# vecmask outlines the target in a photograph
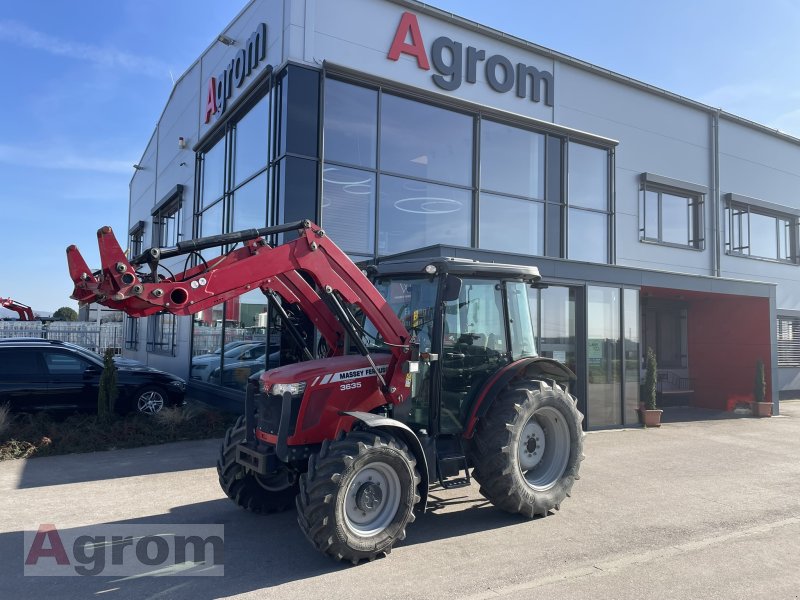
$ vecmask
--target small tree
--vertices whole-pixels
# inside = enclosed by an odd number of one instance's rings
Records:
[[[112,349],[106,349],[104,356],[104,368],[99,381],[98,404],[98,417],[105,420],[111,418],[115,413],[115,404],[119,393],[117,385],[117,369],[113,359],[114,355]]]
[[[766,395],[766,382],[764,364],[762,360],[758,359],[756,366],[754,385],[754,397],[756,402],[764,402]]]
[[[53,319],[57,321],[78,321],[78,315],[76,311],[70,307],[64,306],[56,310],[53,314]]]
[[[643,401],[647,409],[652,410],[656,410],[657,378],[657,363],[655,353],[651,347],[648,347],[646,353],[646,374],[644,388],[644,396]]]

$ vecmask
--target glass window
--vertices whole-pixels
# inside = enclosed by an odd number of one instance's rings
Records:
[[[138,318],[132,317],[125,315],[125,348],[134,350],[138,349],[139,333],[139,323]]]
[[[172,355],[174,353],[177,316],[167,313],[162,313],[148,317],[148,332],[147,351],[151,352],[168,354]]]
[[[635,424],[638,420],[638,408],[640,389],[640,354],[639,291],[631,289],[623,289],[623,347],[625,374],[624,404],[625,408],[624,419],[624,424]]]
[[[448,244],[458,246],[470,246],[471,212],[471,193],[467,190],[384,175],[380,179],[381,191],[379,206],[379,254],[390,254],[415,249],[434,244]]]
[[[520,282],[508,282],[506,288],[508,303],[512,356],[513,360],[528,356],[536,356],[535,331],[536,314],[531,312],[536,310],[536,304],[531,305],[529,301],[530,296],[528,292],[530,285]]]
[[[268,160],[268,146],[270,137],[269,114],[269,97],[265,96],[246,113],[235,125],[234,184],[238,185],[258,171],[266,167]]]
[[[777,321],[777,351],[778,367],[795,367],[800,366],[800,317],[778,316]]]
[[[489,121],[481,120],[481,148],[480,157],[481,169],[480,173],[482,189],[540,199],[544,199],[545,189],[545,136],[518,128]]]
[[[234,192],[232,204],[232,231],[239,231],[244,229],[264,227],[267,222],[267,172],[265,171]]]
[[[587,380],[588,422],[591,427],[599,427],[617,425],[622,423],[620,344],[620,289],[590,286],[587,289],[587,355],[588,375]]]
[[[771,258],[777,258],[777,246],[778,248],[777,236],[776,217],[750,212],[750,255],[755,256]]]
[[[375,168],[377,141],[377,91],[349,84],[333,79],[325,79],[324,129],[324,155],[326,162],[331,160],[371,168]]]
[[[322,221],[324,228],[338,246],[347,252],[362,254],[372,254],[374,249],[375,205],[375,174],[371,172],[326,164],[323,168]]]
[[[50,375],[82,375],[88,366],[89,363],[77,357],[62,353],[45,351],[43,354],[47,369]]]
[[[567,365],[573,372],[577,373],[576,335],[575,331],[576,319],[576,292],[574,288],[551,286],[540,291],[541,329],[539,345],[541,356],[555,359]]]
[[[536,255],[544,255],[544,204],[539,202],[495,195],[481,192],[480,199],[480,207],[479,248]]]
[[[434,106],[383,93],[381,108],[380,169],[404,175],[463,185],[472,185],[473,118],[469,116]]]
[[[604,213],[574,209],[569,209],[568,258],[572,260],[604,263],[608,263],[608,215]]]
[[[200,223],[200,231],[202,236],[205,237],[222,233],[223,229],[223,202],[218,202],[218,203],[207,209],[201,214]]]
[[[749,256],[797,263],[797,217],[759,211],[750,206],[731,205],[726,206],[725,213],[726,226],[725,235],[726,252]]]
[[[40,366],[38,351],[14,348],[12,349],[0,350],[0,376],[5,379],[17,381],[25,377],[42,376],[43,372]]]
[[[207,206],[222,196],[224,189],[224,176],[225,140],[224,138],[219,141],[210,149],[203,154],[203,166],[202,170],[203,178],[201,197],[202,206]]]
[[[154,217],[154,223],[158,238],[155,241],[159,247],[172,247],[176,245],[180,237],[180,204],[165,209]]]
[[[129,234],[129,243],[127,257],[131,259],[141,254],[143,250],[144,236],[144,226],[138,227]]]
[[[577,206],[604,211],[608,211],[608,150],[583,145],[572,141],[568,145],[568,174],[569,206]]]
[[[644,192],[644,199],[640,214],[641,228],[641,238],[646,240],[698,248],[703,248],[702,216],[703,198],[701,194],[671,192],[655,187],[647,183]]]

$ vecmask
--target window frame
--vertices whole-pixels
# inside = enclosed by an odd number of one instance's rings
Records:
[[[726,255],[756,260],[785,264],[796,265],[800,264],[800,241],[797,236],[800,225],[798,214],[787,208],[786,212],[780,210],[780,206],[732,194],[726,194],[724,206],[724,247]],[[753,214],[775,220],[776,247],[774,257],[751,254],[751,218]],[[780,227],[782,221],[787,222],[787,230],[785,239],[789,246],[786,258],[780,258],[780,246],[781,242]],[[745,224],[747,232],[747,243],[733,248],[733,238],[734,224],[738,230],[740,241]]]
[[[128,315],[125,315],[124,330],[124,345],[125,349],[134,350],[138,350],[139,342],[139,321],[137,317],[132,317]]]
[[[129,229],[128,238],[128,248],[127,255],[130,260],[140,255],[144,249],[144,241],[146,225],[145,221],[140,220]]]
[[[705,188],[684,182],[654,176],[644,172],[641,177],[639,209],[639,242],[676,248],[697,251],[705,251]],[[664,216],[663,199],[664,194],[680,198],[687,199],[687,216],[690,222],[686,244],[664,240],[663,229]],[[657,237],[647,236],[647,196],[648,192],[657,194]]]
[[[342,247],[347,254],[362,259],[376,258],[390,254],[380,249],[381,226],[379,216],[381,192],[379,178],[381,174],[472,191],[472,212],[469,248],[481,249],[480,198],[482,192],[532,202],[542,203],[544,207],[544,251],[542,256],[569,259],[569,209],[606,214],[604,234],[605,240],[605,260],[597,264],[616,264],[615,185],[615,148],[618,142],[599,136],[583,135],[558,127],[548,127],[546,123],[536,123],[485,107],[476,108],[471,104],[451,99],[432,98],[425,94],[394,86],[382,80],[331,69],[323,69],[321,106],[325,104],[325,81],[332,80],[371,90],[377,94],[377,130],[375,167],[369,167],[340,161],[327,157],[323,143],[321,150],[320,188],[318,204],[322,225],[326,226],[325,220],[323,172],[326,166],[343,167],[368,173],[375,177],[375,197],[373,201],[375,215],[374,238],[370,243],[371,251],[365,255],[362,248],[357,251]],[[382,97],[384,93],[469,116],[473,118],[472,179],[471,184],[463,185],[417,177],[381,170],[380,161]],[[545,187],[544,198],[535,198],[484,189],[480,175],[481,125],[484,120],[545,136]],[[606,211],[569,205],[568,198],[568,147],[570,143],[577,143],[606,152]],[[554,233],[551,223],[554,216],[558,221],[559,231]],[[561,170],[557,178],[551,171],[551,166],[557,164]],[[500,253],[517,253],[506,250],[491,250]],[[325,128],[324,109],[321,119]],[[559,147],[552,147],[555,140]]]
[[[564,233],[563,258],[580,262],[591,262],[597,264],[616,264],[615,247],[615,187],[614,173],[615,151],[614,147],[609,147],[587,142],[583,140],[567,137],[562,147],[563,154],[562,158],[563,170],[562,175],[564,187],[562,205],[564,212],[562,229]],[[569,156],[571,144],[586,146],[606,152],[606,208],[602,210],[570,203],[570,173]],[[605,262],[597,261],[586,261],[582,259],[576,259],[570,256],[570,215],[571,211],[579,211],[606,216],[605,236],[606,246],[606,258]]]
[[[177,316],[170,313],[159,313],[154,315],[149,316],[147,324],[148,327],[146,348],[149,353],[171,356],[175,356],[177,325]]]
[[[776,341],[777,363],[777,367],[794,368],[800,367],[800,316],[796,315],[778,315],[776,321]]]

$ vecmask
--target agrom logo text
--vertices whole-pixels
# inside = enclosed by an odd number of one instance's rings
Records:
[[[75,528],[59,528],[52,524],[42,524],[35,530],[24,531],[24,576],[116,576],[121,577],[149,575],[166,576],[224,576],[224,526],[215,524],[160,525],[152,524],[130,525],[100,525]]]

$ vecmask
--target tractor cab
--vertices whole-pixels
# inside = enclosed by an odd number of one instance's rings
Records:
[[[531,291],[539,284],[541,277],[536,267],[493,264],[443,257],[434,261],[402,261],[381,263],[368,269],[375,286],[412,336],[416,356],[406,378],[411,390],[403,404],[395,406],[393,417],[417,430],[432,434],[462,434],[466,429],[477,394],[488,380],[505,366],[521,358],[536,356],[534,324],[536,305],[529,301]],[[382,352],[381,341],[368,321],[365,328],[371,351]]]

